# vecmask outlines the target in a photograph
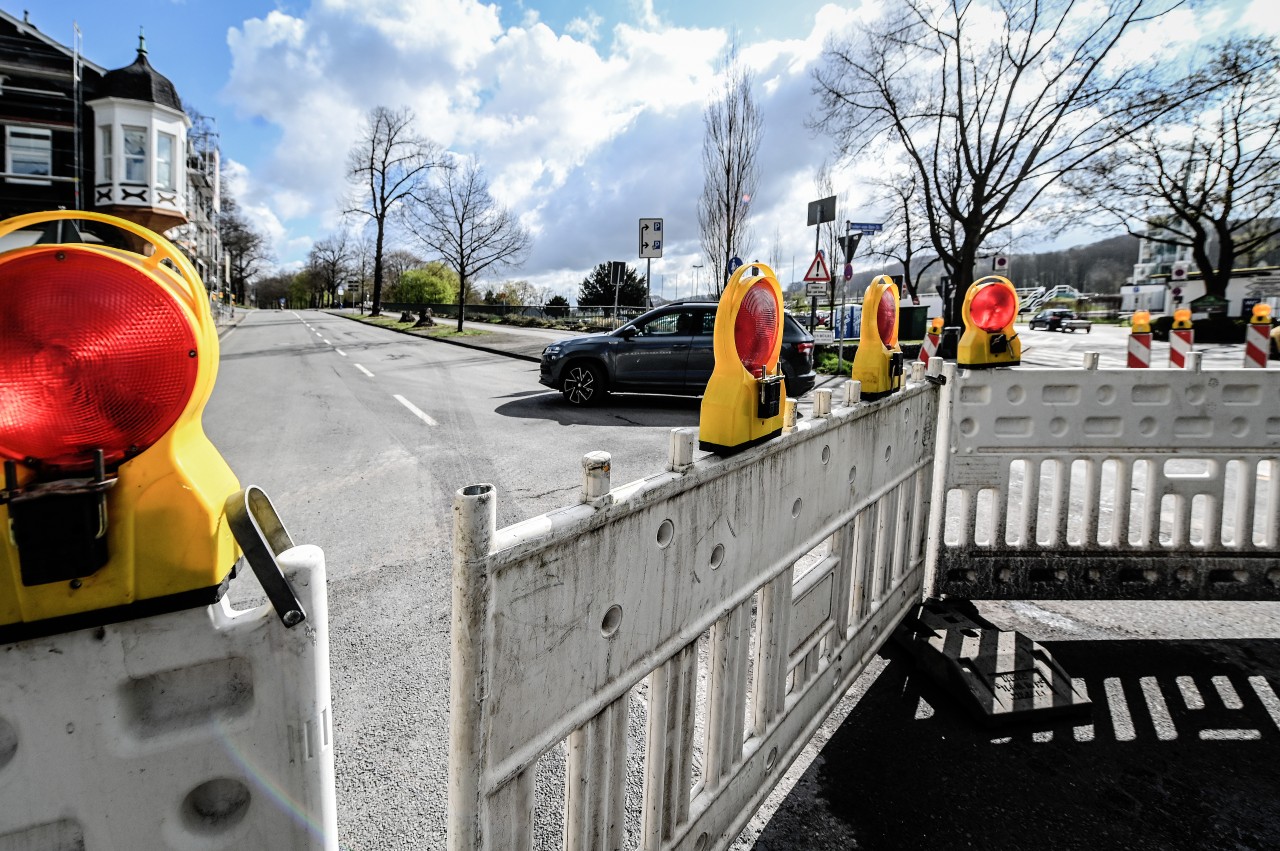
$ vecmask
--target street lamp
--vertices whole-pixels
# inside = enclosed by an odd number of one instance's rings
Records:
[[[694,292],[692,293],[693,297],[698,295],[697,291],[700,287],[700,271],[703,267],[702,263],[697,263],[692,266],[695,276],[695,281]]]

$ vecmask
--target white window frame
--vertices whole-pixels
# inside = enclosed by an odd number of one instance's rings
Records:
[[[176,166],[177,146],[177,136],[170,133],[158,132],[156,150],[156,182],[157,188],[176,192],[177,186],[177,170]],[[168,157],[165,157],[165,142],[168,142]]]
[[[114,173],[113,152],[113,125],[100,125],[99,130],[99,137],[98,137],[102,179],[103,182],[112,182]]]
[[[42,149],[38,146],[25,146],[22,150],[33,151],[37,154],[44,153],[45,157],[29,156],[25,159],[34,162],[40,159],[47,168],[42,176],[38,171],[27,176],[10,176],[6,178],[8,183],[34,185],[51,185],[52,181],[41,177],[53,177],[53,156],[52,131],[47,129],[10,126],[5,127],[5,172],[10,175],[16,175],[15,154],[18,147],[15,139],[24,137],[30,140],[43,140],[46,146]]]
[[[150,130],[147,126],[122,125],[122,136],[124,141],[122,153],[124,166],[121,183],[148,185],[150,172],[149,156],[150,152]],[[140,134],[143,142],[142,152],[138,154],[130,153],[129,144],[131,133]],[[132,175],[130,165],[140,165],[142,170],[141,179],[135,179]]]

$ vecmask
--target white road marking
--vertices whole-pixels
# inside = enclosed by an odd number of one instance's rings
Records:
[[[322,337],[321,338],[322,342],[326,344],[327,345],[332,345],[332,343],[326,339]]]
[[[1200,710],[1205,708],[1205,703],[1201,694],[1192,677],[1188,676],[1179,676],[1176,681],[1188,709],[1195,710]]]
[[[1133,741],[1136,737],[1132,717],[1129,710],[1121,681],[1114,677],[1104,679],[1104,686],[1110,711],[1115,739],[1121,742]]]
[[[1263,676],[1251,676],[1248,680],[1275,724],[1280,728],[1280,701],[1268,682]]]
[[[1177,733],[1171,716],[1156,677],[1141,677],[1140,683],[1150,715],[1154,723],[1157,739],[1165,742],[1177,739]]]
[[[1261,739],[1261,732],[1255,729],[1206,729],[1199,732],[1200,741],[1252,741]]]
[[[406,407],[409,411],[422,420],[428,425],[433,426],[437,426],[438,422],[410,402],[402,396],[397,394],[394,398]]]
[[[346,353],[340,349],[336,348],[335,347],[335,351],[340,355],[344,357],[347,357]]]
[[[374,374],[360,364],[355,364],[356,368],[368,377],[373,378]]]

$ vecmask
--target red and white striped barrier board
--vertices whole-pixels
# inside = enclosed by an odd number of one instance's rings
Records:
[[[926,366],[929,364],[930,359],[936,355],[940,339],[940,334],[927,333],[924,341],[919,353],[918,360]]]
[[[1270,326],[1265,324],[1252,323],[1246,326],[1245,353],[1244,368],[1267,368],[1267,363],[1269,344],[1269,336]]]
[[[1170,343],[1169,366],[1175,368],[1186,368],[1187,355],[1192,351],[1194,330],[1188,329],[1172,329],[1170,333]]]
[[[1128,345],[1127,368],[1149,368],[1151,359],[1152,334],[1148,332],[1135,332],[1130,335]]]

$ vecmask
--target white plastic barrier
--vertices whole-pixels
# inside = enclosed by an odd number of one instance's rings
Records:
[[[535,783],[540,757],[563,754],[563,817],[555,828],[565,848],[595,851],[630,846],[646,849],[721,849],[731,841],[906,611],[920,599],[938,393],[916,370],[916,380],[893,398],[832,408],[829,390],[816,392],[815,417],[781,438],[728,459],[712,456],[693,463],[696,429],[673,431],[670,471],[610,490],[608,456],[597,452],[585,457],[582,503],[502,530],[494,529],[497,495],[489,484],[464,488],[456,496],[449,811],[449,844],[451,849],[528,849],[535,840]],[[628,723],[633,698],[644,705],[643,741],[629,743]]]
[[[971,598],[1055,599],[1059,598],[1280,599],[1280,371],[1172,369],[1097,370],[1095,353],[1081,370],[1010,369],[960,372],[951,367],[941,407],[951,412],[939,437],[939,468],[945,468],[946,510],[934,515],[930,541],[937,543],[937,571],[929,591]]]
[[[298,546],[279,555],[309,618],[294,629],[285,629],[270,605],[236,613],[227,603],[0,646],[0,851],[105,851],[169,849],[337,849],[328,658],[327,607],[323,553],[315,546]]]

